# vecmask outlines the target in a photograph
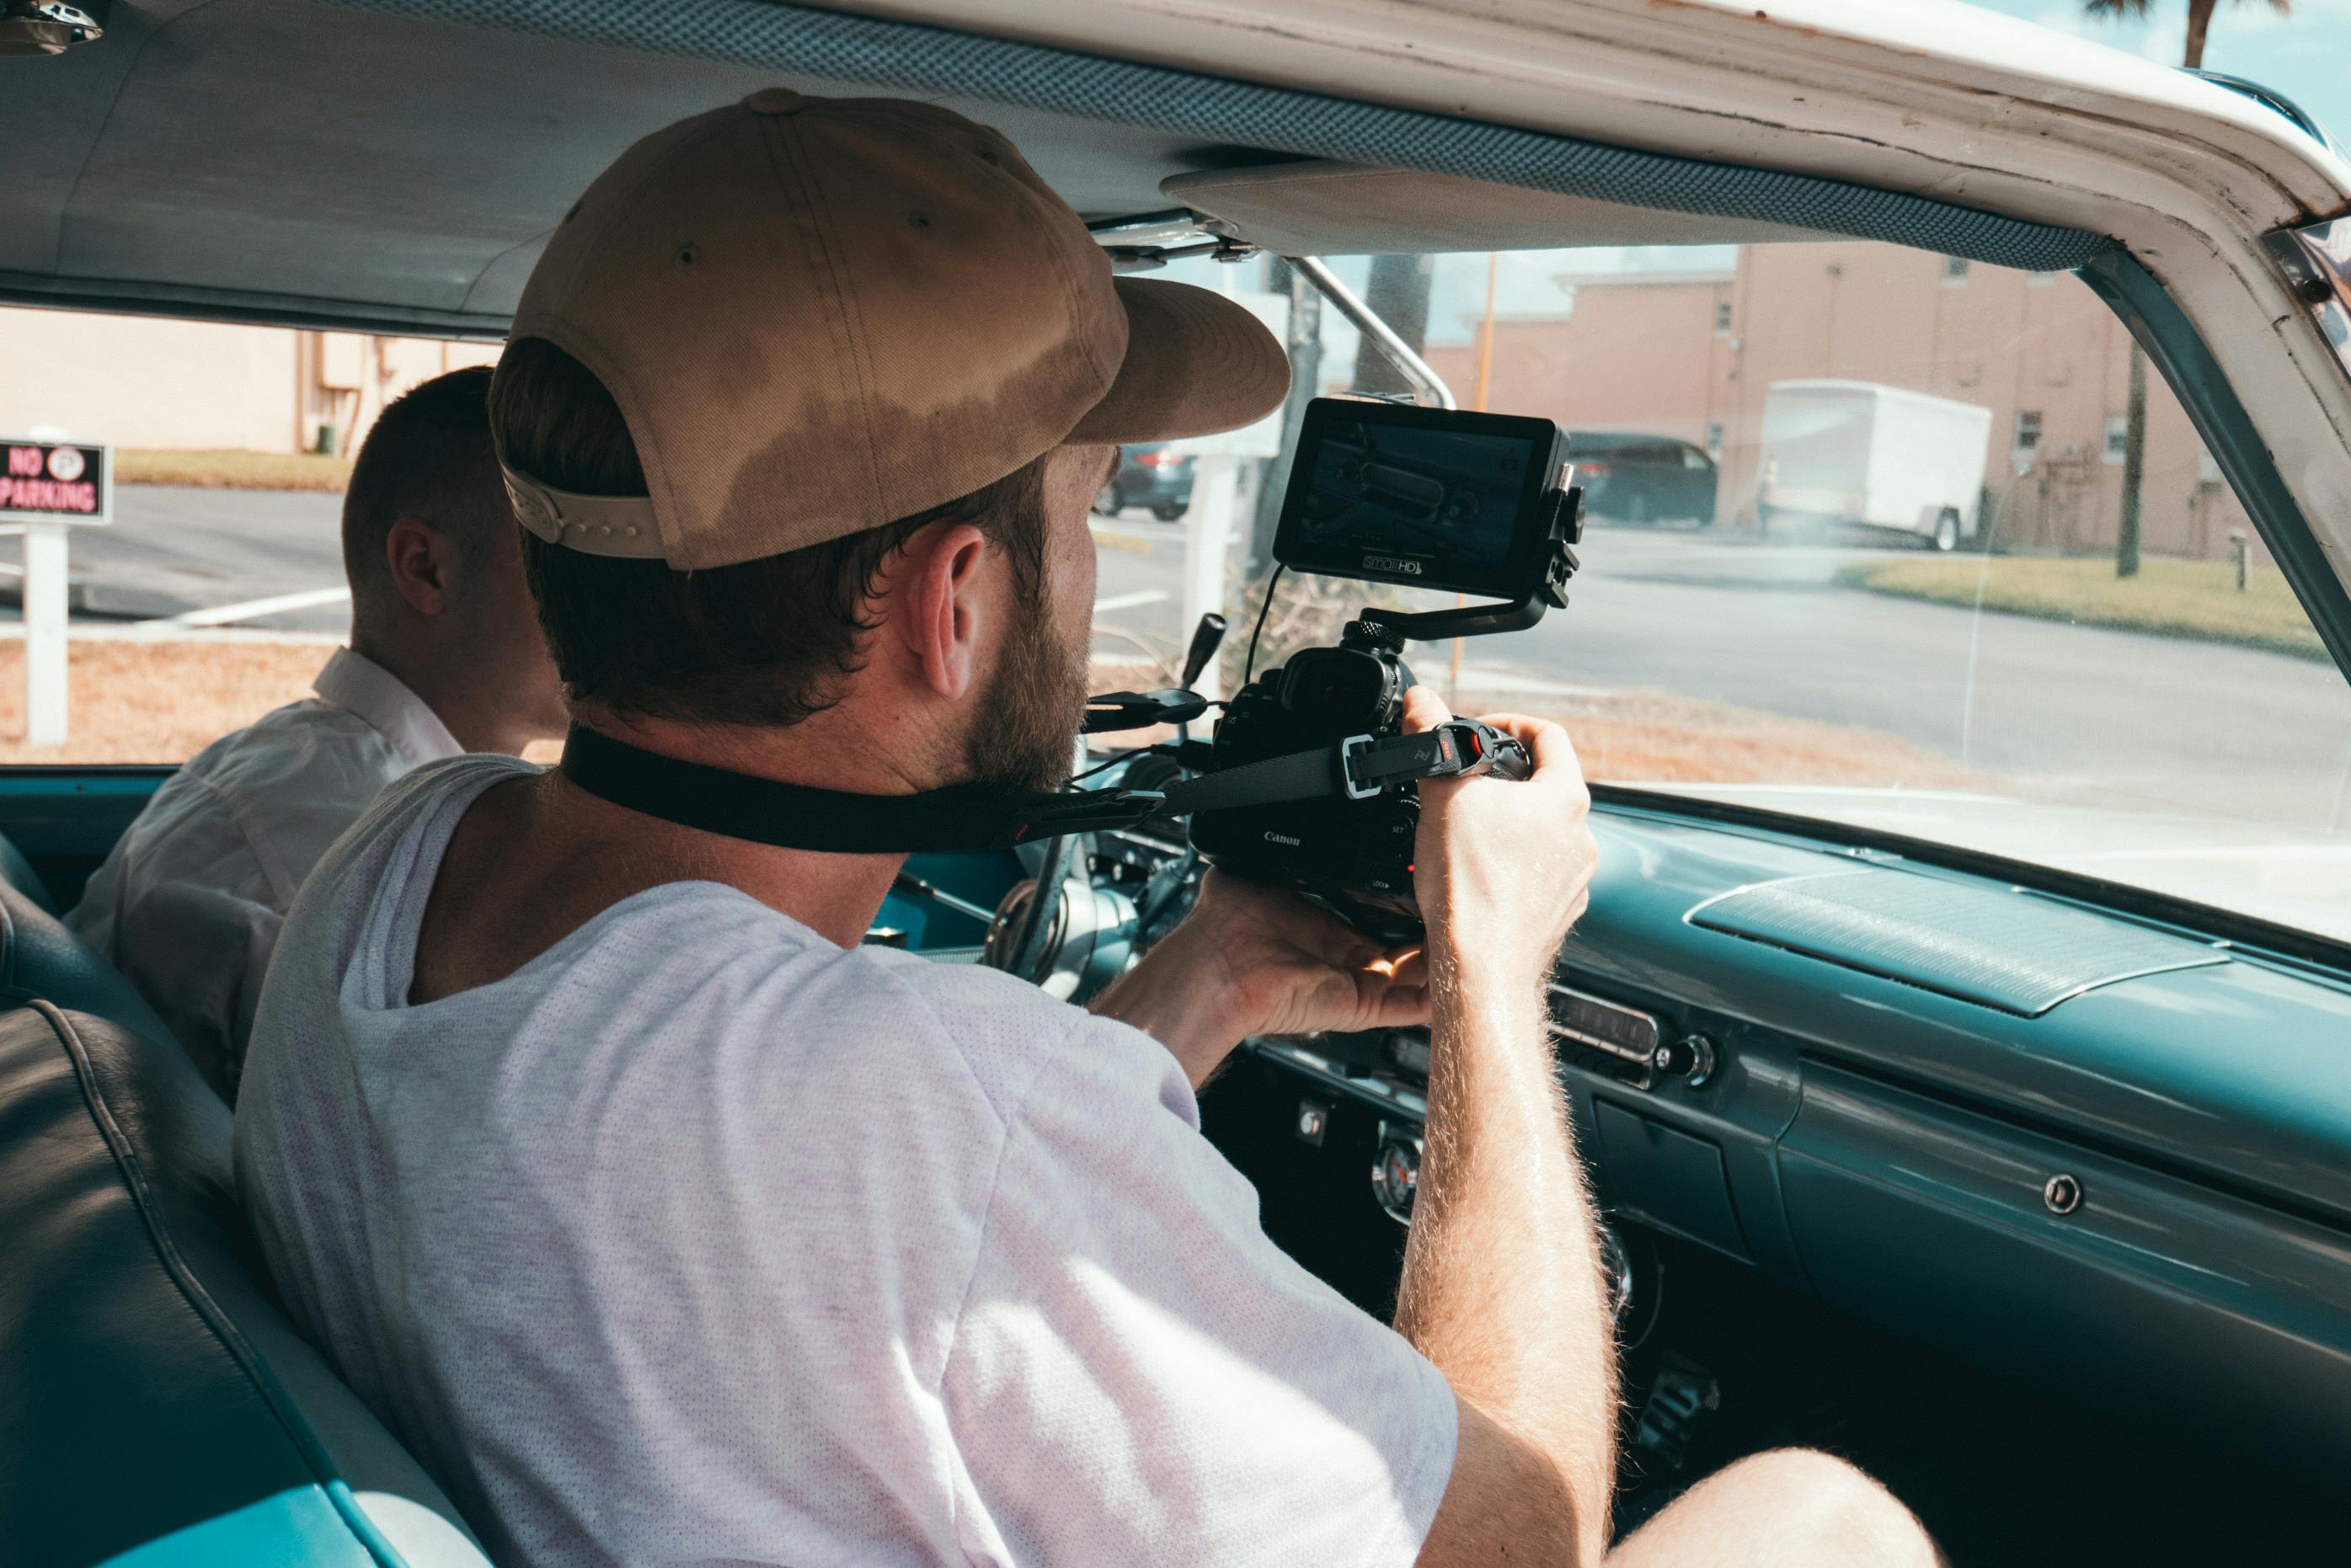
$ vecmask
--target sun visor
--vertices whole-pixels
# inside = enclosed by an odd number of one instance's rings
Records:
[[[1670,212],[1437,173],[1328,161],[1302,161],[1180,174],[1161,182],[1161,192],[1194,212],[1228,222],[1240,236],[1282,254],[1331,254],[1551,249],[1570,246],[1732,244],[1818,241],[1844,236],[1753,220]]]

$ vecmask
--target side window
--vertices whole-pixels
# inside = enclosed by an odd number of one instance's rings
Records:
[[[390,401],[443,373],[495,363],[497,345],[0,306],[0,438],[106,449],[111,464],[108,522],[64,529],[69,593],[63,742],[33,745],[25,733],[22,663],[12,654],[0,670],[0,763],[172,763],[277,706],[304,698],[332,649],[348,638],[351,614],[340,542],[341,494],[355,454]],[[0,571],[23,571],[23,538],[0,535]]]

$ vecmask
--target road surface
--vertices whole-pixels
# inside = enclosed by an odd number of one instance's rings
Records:
[[[1834,582],[1838,567],[1878,552],[1843,545],[1765,546],[1712,533],[1596,527],[1588,536],[1569,606],[1532,630],[1468,644],[1469,664],[1557,689],[1654,691],[1885,733],[2038,794],[2117,806],[2151,805],[2336,831],[2351,826],[2351,688],[2331,666],[2265,652],[1961,609],[1856,592]],[[172,617],[337,588],[342,578],[334,495],[124,487],[115,526],[78,532],[72,554],[87,615],[114,619]],[[1185,530],[1135,514],[1101,529],[1097,648],[1105,655],[1133,654],[1134,640],[1177,657],[1187,634],[1180,604]],[[235,624],[264,628],[342,631],[348,607],[331,603],[243,618]],[[15,541],[0,539],[0,566],[15,560]]]
[[[1529,631],[1468,643],[1468,664],[1590,690],[1653,691],[1896,735],[1924,751],[2003,779],[2032,795],[2117,807],[2156,807],[2337,831],[2351,830],[2351,685],[2330,665],[2262,651],[1966,609],[1855,591],[1834,582],[1839,567],[1889,552],[1843,545],[1771,546],[1714,533],[1597,527],[1588,533],[1568,606]],[[1131,514],[1105,530],[1098,594],[1114,608],[1097,622],[1178,647],[1183,530]],[[1236,614],[1233,636],[1246,636],[1248,620]],[[1443,668],[1437,652],[1421,668]]]

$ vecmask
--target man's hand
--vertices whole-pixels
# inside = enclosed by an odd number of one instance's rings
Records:
[[[1529,779],[1424,782],[1415,867],[1435,994],[1425,1146],[1395,1324],[1446,1376],[1461,1405],[1461,1440],[1447,1493],[1421,1552],[1421,1568],[1490,1563],[1503,1552],[1533,1563],[1596,1565],[1605,1557],[1617,1417],[1614,1347],[1593,1211],[1573,1150],[1541,990],[1567,929],[1583,909],[1598,852],[1587,822],[1589,796],[1564,730],[1548,722],[1500,715],[1488,720],[1528,746],[1534,767]],[[1450,717],[1431,691],[1408,691],[1404,728],[1426,731]]]
[[[1140,1027],[1169,1046],[1196,1088],[1203,1085],[1242,1037],[1263,1033],[1301,1033],[1426,1024],[1430,1013],[1422,961],[1417,951],[1391,952],[1294,894],[1211,871],[1190,914],[1133,970],[1095,1000],[1092,1011]]]
[[[1566,933],[1585,907],[1599,853],[1588,824],[1589,794],[1569,736],[1557,723],[1512,715],[1491,715],[1487,720],[1527,746],[1533,764],[1532,776],[1520,782],[1483,778],[1425,782],[1419,786],[1423,806],[1416,844],[1416,894],[1428,929],[1430,961],[1449,970],[1468,969],[1485,982],[1530,985],[1547,974]],[[1452,718],[1447,705],[1428,687],[1417,685],[1406,693],[1403,727],[1407,733],[1432,730]]]

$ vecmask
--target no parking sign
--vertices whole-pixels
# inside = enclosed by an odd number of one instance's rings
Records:
[[[110,449],[105,446],[0,437],[0,522],[106,524],[110,516]]]
[[[33,439],[0,438],[0,527],[23,535],[21,594],[26,703],[25,740],[32,746],[57,745],[68,737],[68,524],[103,524],[110,521],[111,452],[108,446]]]

